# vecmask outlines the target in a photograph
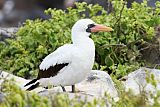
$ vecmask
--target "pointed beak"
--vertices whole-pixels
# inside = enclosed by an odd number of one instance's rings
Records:
[[[114,30],[110,27],[109,27],[102,25],[96,24],[98,25],[93,26],[95,27],[90,28],[91,30],[91,32],[101,32],[99,31],[105,32],[109,32]]]

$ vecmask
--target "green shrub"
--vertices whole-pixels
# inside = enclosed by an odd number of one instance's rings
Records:
[[[25,91],[19,88],[14,82],[14,80],[5,80],[3,77],[4,81],[0,86],[1,93],[5,94],[2,102],[0,102],[0,107],[80,107],[84,106],[89,107],[93,107],[97,105],[105,106],[104,100],[101,100],[99,103],[97,99],[96,99],[90,102],[84,99],[84,101],[81,101],[80,98],[75,96],[75,98],[70,99],[67,93],[59,93],[51,94],[47,96],[41,96],[36,93],[32,92]]]
[[[119,81],[117,80],[116,84],[118,88],[117,89],[119,93],[119,100],[118,102],[114,102],[109,96],[100,97],[99,99],[89,100],[90,101],[83,99],[83,101],[80,97],[76,96],[71,98],[73,99],[70,99],[67,93],[66,94],[64,93],[50,94],[47,96],[41,96],[36,93],[22,90],[15,84],[14,80],[5,80],[3,77],[4,81],[0,86],[1,94],[2,92],[5,96],[2,102],[0,102],[0,107],[98,107],[96,106],[104,107],[108,107],[107,104],[112,104],[112,107],[152,107],[151,104],[148,103],[148,98],[143,90],[141,90],[142,92],[138,95],[134,95],[131,91],[127,92],[124,91],[123,84]],[[160,92],[158,92],[156,96],[151,95],[151,99],[152,98],[154,102],[153,107],[159,107],[160,105],[159,99],[160,97]]]
[[[12,80],[6,80],[5,78],[1,78],[2,81],[2,79],[5,81],[1,84],[0,85],[1,94],[2,92],[4,95],[4,97],[2,102],[0,102],[0,107],[48,107],[50,103],[49,102],[47,98],[48,97],[41,97],[39,96],[35,93],[30,93],[22,90],[16,85],[14,80],[10,79]]]
[[[101,67],[107,68],[113,71],[113,65],[115,68],[121,65],[131,66],[131,65],[135,68],[141,65],[142,60],[138,49],[136,44],[139,42],[144,43],[149,41],[155,35],[154,30],[154,26],[160,24],[160,16],[159,18],[160,10],[160,3],[157,1],[157,8],[155,9],[148,7],[146,1],[140,4],[136,3],[132,3],[132,8],[126,8],[126,2],[122,1],[114,0],[112,2],[114,11],[109,14],[99,5],[88,5],[85,3],[76,3],[76,9],[68,8],[66,11],[53,9],[49,9],[45,11],[46,14],[51,15],[51,18],[47,20],[43,20],[39,19],[35,20],[27,20],[17,33],[15,39],[9,39],[4,42],[0,43],[0,69],[5,70],[11,72],[16,75],[26,77],[24,78],[29,78],[32,76],[37,75],[38,66],[44,57],[53,51],[60,46],[66,43],[71,43],[71,33],[70,29],[75,22],[81,18],[85,18],[85,11],[89,12],[89,18],[93,19],[95,22],[110,26],[114,28],[114,32],[108,33],[102,33],[92,34],[92,37],[95,42],[96,48],[96,61],[93,69],[101,69]],[[118,74],[122,76],[128,73],[130,69],[127,68],[126,71],[121,70]],[[97,15],[100,11],[102,15]],[[122,74],[121,72],[126,72]]]

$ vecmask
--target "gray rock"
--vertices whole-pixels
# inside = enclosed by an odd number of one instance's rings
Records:
[[[110,96],[110,97],[114,99],[114,101],[118,101],[119,100],[117,91],[112,80],[108,74],[106,72],[97,70],[92,70],[88,77],[83,81],[80,83],[76,84],[76,89],[77,89],[80,91],[76,93],[70,93],[71,89],[70,85],[65,87],[67,92],[64,94],[68,94],[71,99],[78,96],[81,100],[86,100],[87,97],[87,101],[90,101],[96,98],[102,98],[105,94],[105,93]],[[28,87],[24,87],[25,84],[29,82],[29,80],[24,79],[20,77],[15,76],[6,72],[2,71],[0,75],[0,78],[11,79],[14,79],[16,84],[24,90]],[[42,96],[43,96],[53,95],[59,93],[63,93],[61,87],[56,87],[49,89],[45,89],[41,87],[39,87],[32,91],[38,93]],[[3,81],[3,79],[1,79],[0,81],[0,85]],[[108,105],[110,105],[109,102]],[[107,99],[106,100],[107,102]]]
[[[4,100],[5,95],[1,92],[0,93],[0,102],[1,104]]]
[[[18,86],[23,89],[26,89],[24,88],[24,84],[25,84],[30,81],[25,79],[14,75],[3,71],[0,71],[0,84],[1,84],[4,82],[2,81],[9,80],[13,79]]]
[[[10,27],[12,28],[0,28],[0,41],[3,41],[7,38],[13,38],[15,34],[18,30],[18,28],[14,27]]]
[[[144,68],[141,68],[131,73],[127,76],[126,76],[122,78],[126,80],[124,81],[123,82],[125,89],[125,90],[127,93],[130,89],[133,93],[133,94],[137,95],[141,93],[142,92],[146,93],[147,97],[148,95],[148,100],[150,104],[153,104],[154,103],[153,100],[154,102],[153,97],[152,99],[150,95],[156,96],[157,95],[157,91],[160,91],[160,70],[156,69],[151,69],[143,67]],[[152,75],[154,78],[155,83],[156,81],[156,86],[151,83],[151,82],[147,82],[146,78],[151,80],[152,82],[151,78]]]
[[[82,101],[92,101],[96,98],[97,99],[106,98],[106,105],[111,106],[111,105],[108,101],[107,97],[104,97],[105,93],[111,97],[115,102],[119,100],[118,93],[111,78],[106,72],[98,70],[92,70],[88,76],[85,80],[77,84],[76,83],[76,87],[79,91],[75,93],[69,93],[71,92],[71,88],[72,87],[68,86],[65,87],[67,92],[63,92],[61,88],[62,87],[54,87],[49,89],[45,89],[41,87],[35,89],[35,90],[32,91],[35,92],[42,96],[46,96],[55,95],[59,93],[68,95],[70,99],[77,97]],[[137,95],[141,93],[143,91],[147,94],[149,103],[152,104],[154,103],[153,100],[150,95],[151,94],[155,96],[156,96],[158,90],[160,90],[160,70],[154,69],[145,68],[143,67],[133,72],[122,78],[124,80],[125,78],[125,81],[122,81],[123,84],[126,92],[130,90],[134,91],[133,92],[133,94]],[[13,79],[18,86],[22,88],[20,89],[26,90],[24,89],[28,88],[23,86],[31,80],[27,80],[20,77],[15,76],[6,72],[2,71],[0,74],[0,85],[4,80],[5,79]],[[155,86],[149,82],[149,84],[146,80],[146,78],[151,79],[154,75],[154,81],[156,81],[156,86]],[[3,93],[1,94],[0,92],[0,100],[1,102],[1,97],[3,100]]]
[[[80,90],[79,91],[78,93],[70,93],[71,91],[71,87],[69,86],[65,86],[67,93],[68,91],[69,98],[75,98],[72,96],[77,96],[82,99],[80,100],[85,100],[87,95],[87,101],[90,101],[94,99],[95,98],[100,98],[104,97],[105,93],[110,96],[110,97],[114,99],[114,101],[118,101],[119,100],[118,93],[110,76],[104,71],[96,70],[92,70],[88,77],[83,81],[77,84],[76,85],[76,89]],[[51,94],[51,93],[55,94],[56,93],[62,92],[62,91],[61,87],[55,87],[53,88],[48,90],[47,88],[47,90],[40,88],[42,89],[38,88],[33,91],[39,92],[39,94],[43,96],[47,96]]]
[[[98,88],[94,90],[96,90],[97,91],[98,89],[101,94],[98,94],[102,96],[103,96],[105,92],[111,97],[116,99],[114,100],[118,100],[118,93],[115,87],[114,88],[114,84],[111,78],[108,73],[107,73],[104,71],[96,70],[92,70],[90,73],[90,74],[84,82],[85,83],[85,84],[89,84],[89,83],[97,85],[98,86],[93,86]],[[81,83],[80,84],[84,83],[83,82]]]
[[[154,69],[145,68],[141,68],[131,73],[128,76],[122,77],[127,80],[123,82],[124,85],[127,92],[130,88],[131,89],[134,91],[134,94],[138,94],[143,90],[144,90],[149,93],[152,92],[150,93],[155,93],[156,90],[160,90],[160,70]],[[146,78],[147,78],[151,79],[151,75],[154,75],[154,78],[157,84],[157,86],[156,87],[151,84],[152,83],[147,83]]]

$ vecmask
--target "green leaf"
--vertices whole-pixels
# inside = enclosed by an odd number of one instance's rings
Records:
[[[113,59],[109,56],[111,55],[109,55],[105,57],[105,63],[107,67],[109,67],[113,65],[114,63]]]

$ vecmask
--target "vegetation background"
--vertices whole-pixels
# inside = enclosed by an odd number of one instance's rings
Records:
[[[156,63],[150,63],[154,61],[146,60],[144,57],[144,50],[147,49],[153,48],[153,46],[158,50],[160,41],[156,35],[156,29],[160,24],[160,2],[156,2],[156,8],[148,7],[147,4],[147,0],[140,4],[136,3],[137,2],[132,3],[131,8],[127,8],[125,1],[112,0],[113,9],[109,14],[100,6],[91,4],[87,5],[85,2],[81,3],[76,3],[76,8],[69,8],[65,11],[58,9],[49,9],[44,12],[52,18],[45,20],[38,19],[34,20],[27,20],[22,27],[20,27],[18,31],[12,39],[8,39],[0,43],[0,69],[6,71],[13,73],[15,75],[23,77],[27,79],[32,78],[36,76],[38,71],[38,67],[43,58],[50,53],[60,46],[67,43],[71,43],[71,32],[70,30],[73,24],[78,20],[82,18],[90,18],[97,23],[102,23],[113,28],[114,28],[114,32],[108,33],[100,33],[92,34],[92,39],[94,40],[96,47],[96,58],[93,70],[96,69],[104,70],[107,72],[119,83],[118,79],[126,75],[136,69],[142,66],[154,66]],[[77,103],[77,101],[71,101],[64,95],[59,95],[53,99],[48,100],[48,99],[39,97],[38,95],[32,95],[19,89],[6,81],[1,90],[8,93],[7,99],[11,100],[6,101],[3,106],[7,105],[9,106],[13,105],[16,107],[23,107],[27,105],[43,107],[50,106],[56,104],[60,106],[66,105],[66,107],[70,105],[76,106],[80,106],[84,105],[88,107],[96,106],[96,104],[105,105],[105,98],[100,101],[96,101],[91,103],[85,102]],[[145,102],[146,95],[133,96],[131,93],[126,93],[121,90],[120,93],[120,100],[117,104],[111,101],[116,107],[131,106],[131,107],[141,105],[146,107],[148,106]],[[157,101],[158,99],[154,98],[157,105],[159,104]],[[16,101],[14,99],[18,99],[18,102]],[[130,100],[131,97],[134,100]]]

